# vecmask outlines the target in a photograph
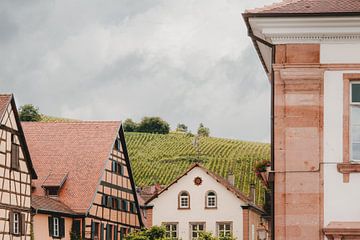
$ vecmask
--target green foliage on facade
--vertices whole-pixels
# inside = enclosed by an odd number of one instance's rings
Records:
[[[127,146],[132,166],[136,184],[139,186],[145,186],[157,183],[164,185],[169,184],[190,167],[193,163],[199,163],[210,170],[225,178],[230,171],[235,175],[235,186],[245,194],[249,194],[250,190],[250,184],[255,182],[256,188],[257,203],[263,203],[265,190],[262,184],[255,174],[254,168],[257,162],[270,159],[270,144],[210,137],[200,137],[198,147],[194,147],[195,136],[187,134],[180,134],[172,133],[164,135],[158,134],[136,133],[125,133]]]
[[[170,239],[165,237],[165,228],[163,227],[154,226],[148,229],[143,229],[140,231],[136,231],[129,234],[124,238],[127,240],[163,240]]]

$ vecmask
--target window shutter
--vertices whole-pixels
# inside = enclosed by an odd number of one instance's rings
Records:
[[[21,214],[20,227],[20,231],[21,235],[25,235],[26,233],[26,223],[25,214]]]
[[[111,233],[111,229],[110,224],[107,224],[106,227],[106,240],[111,240],[110,237]]]
[[[59,236],[61,237],[65,237],[65,219],[63,218],[59,218]]]
[[[106,206],[106,202],[107,196],[106,195],[102,195],[102,200],[101,204],[104,206]]]
[[[100,232],[100,240],[104,240],[104,225],[105,224],[101,223]]]
[[[50,216],[48,218],[48,224],[49,236],[53,236],[53,218],[54,217]]]
[[[11,147],[11,168],[18,169],[19,167],[19,146],[13,143]]]
[[[107,202],[107,207],[110,207],[111,209],[112,205],[112,199],[113,201],[112,197],[109,196]]]
[[[114,240],[118,240],[118,225],[114,225]]]
[[[13,226],[14,220],[14,215],[13,211],[9,211],[9,230],[12,235],[14,232]]]
[[[120,240],[123,240],[124,238],[124,230],[121,226],[120,228]]]
[[[119,174],[123,176],[124,174],[124,169],[123,165],[120,165],[119,163],[119,167],[120,169]]]
[[[93,221],[91,221],[91,239],[94,239],[95,231],[95,222]]]
[[[112,172],[117,172],[117,163],[114,161],[112,161]]]

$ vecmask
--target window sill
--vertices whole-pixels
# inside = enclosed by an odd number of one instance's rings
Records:
[[[205,207],[206,210],[212,210],[212,209],[216,210],[218,208],[216,207]]]
[[[349,163],[341,163],[337,164],[337,168],[338,172],[342,173],[343,175],[343,182],[345,183],[349,183],[350,173],[360,173],[360,163],[351,162]]]
[[[190,207],[186,208],[182,208],[178,207],[178,210],[190,210]]]

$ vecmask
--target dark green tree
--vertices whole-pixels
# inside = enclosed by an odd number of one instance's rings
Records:
[[[150,227],[152,228],[146,229],[141,229],[143,230],[133,232],[126,236],[125,240],[161,240],[159,239],[165,240],[165,234],[166,232],[164,227],[154,226]]]
[[[123,123],[123,128],[125,132],[136,132],[138,127],[138,124],[131,119],[130,118],[126,119]]]
[[[164,134],[168,134],[170,130],[170,126],[167,122],[163,120],[159,117],[144,117],[139,124],[137,130],[138,132],[157,133]]]
[[[39,111],[39,108],[34,106],[35,105],[30,104],[27,104],[20,106],[19,111],[19,117],[21,121],[31,121],[36,122],[41,121],[41,115]]]
[[[177,126],[176,131],[181,132],[188,132],[188,128],[185,124],[181,123],[180,122]]]
[[[198,135],[204,137],[208,137],[210,136],[210,132],[209,128],[206,127],[202,124],[204,123],[200,123],[197,133]]]

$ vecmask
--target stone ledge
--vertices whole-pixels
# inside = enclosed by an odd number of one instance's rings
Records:
[[[360,163],[339,163],[338,165],[337,163],[337,168],[338,172],[342,173],[343,175],[343,182],[349,182],[349,174],[352,173],[360,173]]]
[[[360,239],[360,222],[330,222],[324,229],[323,227],[323,231],[326,237],[332,240],[356,239]]]

